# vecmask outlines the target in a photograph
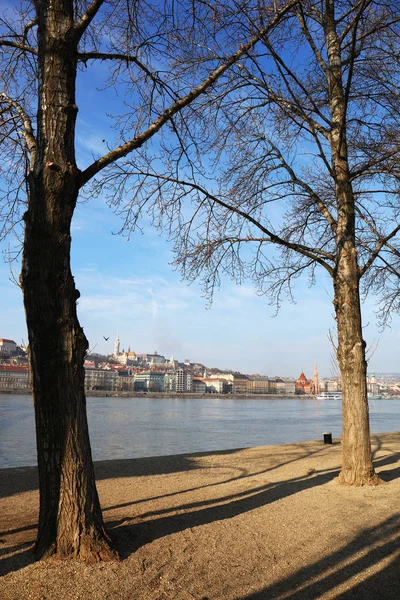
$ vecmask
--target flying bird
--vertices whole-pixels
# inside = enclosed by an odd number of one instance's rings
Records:
[[[104,340],[107,341],[109,340],[109,337],[107,337],[103,336]]]

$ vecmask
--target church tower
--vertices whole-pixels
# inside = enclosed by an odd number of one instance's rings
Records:
[[[117,335],[114,346],[114,356],[118,356],[118,355],[120,351],[120,344],[119,333],[117,333]]]
[[[320,390],[318,373],[316,361],[314,363],[314,394],[317,395],[320,393]]]

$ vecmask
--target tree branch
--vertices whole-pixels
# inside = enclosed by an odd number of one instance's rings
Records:
[[[305,37],[308,42],[311,49],[318,63],[325,74],[327,75],[328,70],[328,66],[324,60],[315,43],[311,35],[307,25],[302,5],[300,3],[296,8],[296,13],[302,30]]]
[[[325,218],[329,224],[332,230],[335,234],[337,227],[337,222],[329,211],[327,207],[320,198],[309,185],[304,182],[298,178],[293,170],[284,158],[279,150],[275,145],[271,144],[277,155],[281,163],[291,177],[292,181],[304,189],[313,201],[317,206],[320,212]]]
[[[4,39],[0,41],[0,47],[11,47],[30,53],[34,55],[37,55],[38,53],[37,49],[34,48],[23,43],[21,43]]]
[[[400,149],[397,148],[381,155],[377,158],[366,163],[350,173],[351,182],[352,181],[366,174],[368,175],[370,170],[374,167],[399,154],[400,154]],[[374,174],[379,173],[389,173],[388,169],[381,170],[377,169],[373,171]],[[392,163],[396,165],[396,162]]]
[[[384,246],[388,246],[393,252],[394,250],[397,255],[397,251],[390,245],[388,245],[389,240],[395,237],[400,230],[400,224],[397,225],[389,234],[384,237],[381,236],[372,222],[367,218],[365,214],[360,214],[362,219],[370,228],[372,232],[376,235],[378,239],[375,250],[371,254],[370,258],[368,260],[364,265],[359,267],[359,278],[361,278],[368,270],[372,265],[376,259],[380,254],[380,252]]]
[[[139,60],[137,56],[121,53],[107,53],[91,51],[92,52],[84,52],[78,54],[78,60],[84,62],[84,63],[89,60],[112,60],[135,64],[138,68],[142,70],[154,83],[158,84],[165,85],[163,81],[157,76],[153,73]]]
[[[34,133],[31,119],[18,102],[14,100],[4,93],[0,93],[0,103],[4,103],[10,107],[14,108],[22,121],[24,129],[24,135],[26,143],[30,153],[31,161],[31,166],[33,166],[35,162],[36,154],[36,139]]]
[[[27,38],[27,36],[29,32],[32,28],[38,24],[38,20],[36,19],[33,20],[29,22],[25,25],[22,37],[24,43]]]
[[[147,172],[142,174],[151,177],[185,187],[189,187],[193,190],[199,192],[214,203],[243,218],[248,222],[252,224],[269,238],[262,241],[271,242],[297,252],[313,260],[322,266],[332,275],[334,269],[325,261],[334,260],[334,256],[320,249],[311,248],[307,246],[286,240],[275,234],[263,225],[249,213],[242,210],[236,206],[229,204],[213,194],[199,184],[180,179]]]
[[[105,0],[93,0],[83,15],[81,19],[74,27],[74,37],[77,43],[79,41],[86,30],[101,7]]]
[[[357,54],[356,48],[357,42],[357,35],[358,27],[362,14],[366,7],[370,2],[370,0],[362,0],[358,11],[353,21],[353,33],[351,43],[351,47],[349,59],[348,58],[349,70],[345,90],[344,96],[345,100],[345,109],[347,113],[347,111],[351,87],[354,69],[354,65]]]
[[[272,29],[278,24],[282,17],[296,5],[298,0],[294,0],[286,5],[282,10],[278,12],[268,25],[257,33],[248,43],[243,45],[220,66],[211,73],[202,83],[175,102],[168,108],[143,132],[129,141],[108,153],[93,163],[80,174],[80,186],[84,185],[92,178],[103,169],[117,160],[125,156],[134,150],[139,148],[148,140],[159,131],[164,124],[208,89],[233,65],[239,61],[242,56],[246,54]],[[96,3],[101,3],[101,0]]]

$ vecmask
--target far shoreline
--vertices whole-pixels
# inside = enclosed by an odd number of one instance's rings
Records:
[[[228,399],[300,399],[316,399],[316,395],[274,394],[252,394],[206,393],[184,392],[142,392],[122,391],[100,390],[92,390],[84,392],[87,398],[97,397],[100,398],[146,398],[195,399],[207,399],[211,398]],[[7,395],[14,395],[27,396],[32,395],[25,390],[0,390],[0,394]]]
[[[211,398],[226,399],[280,399],[282,400],[299,398],[310,399],[315,399],[317,396],[309,395],[305,395],[273,394],[243,394],[239,393],[235,394],[224,393],[206,393],[184,392],[128,392],[122,391],[116,392],[96,390],[86,392],[86,397],[107,397],[130,398],[152,398],[187,399],[207,399]]]
[[[213,398],[231,400],[237,399],[240,400],[291,400],[293,399],[316,400],[318,396],[307,394],[260,394],[224,393],[226,394],[218,393],[172,392],[142,392],[122,391],[100,390],[92,390],[85,392],[86,398],[114,398],[137,399],[143,398],[158,399],[208,399]],[[30,396],[31,394],[24,390],[0,390],[0,395]],[[400,396],[384,396],[380,400],[400,400]],[[334,399],[328,399],[330,402]]]

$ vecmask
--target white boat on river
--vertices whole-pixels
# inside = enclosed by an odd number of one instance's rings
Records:
[[[325,399],[334,400],[342,400],[342,392],[335,391],[337,392],[322,392],[316,396],[317,399],[322,400],[327,400]]]
[[[342,400],[342,392],[321,392],[320,394],[315,397],[320,400],[326,399],[333,400]],[[377,400],[382,399],[382,395],[380,395],[368,394],[368,400]]]

